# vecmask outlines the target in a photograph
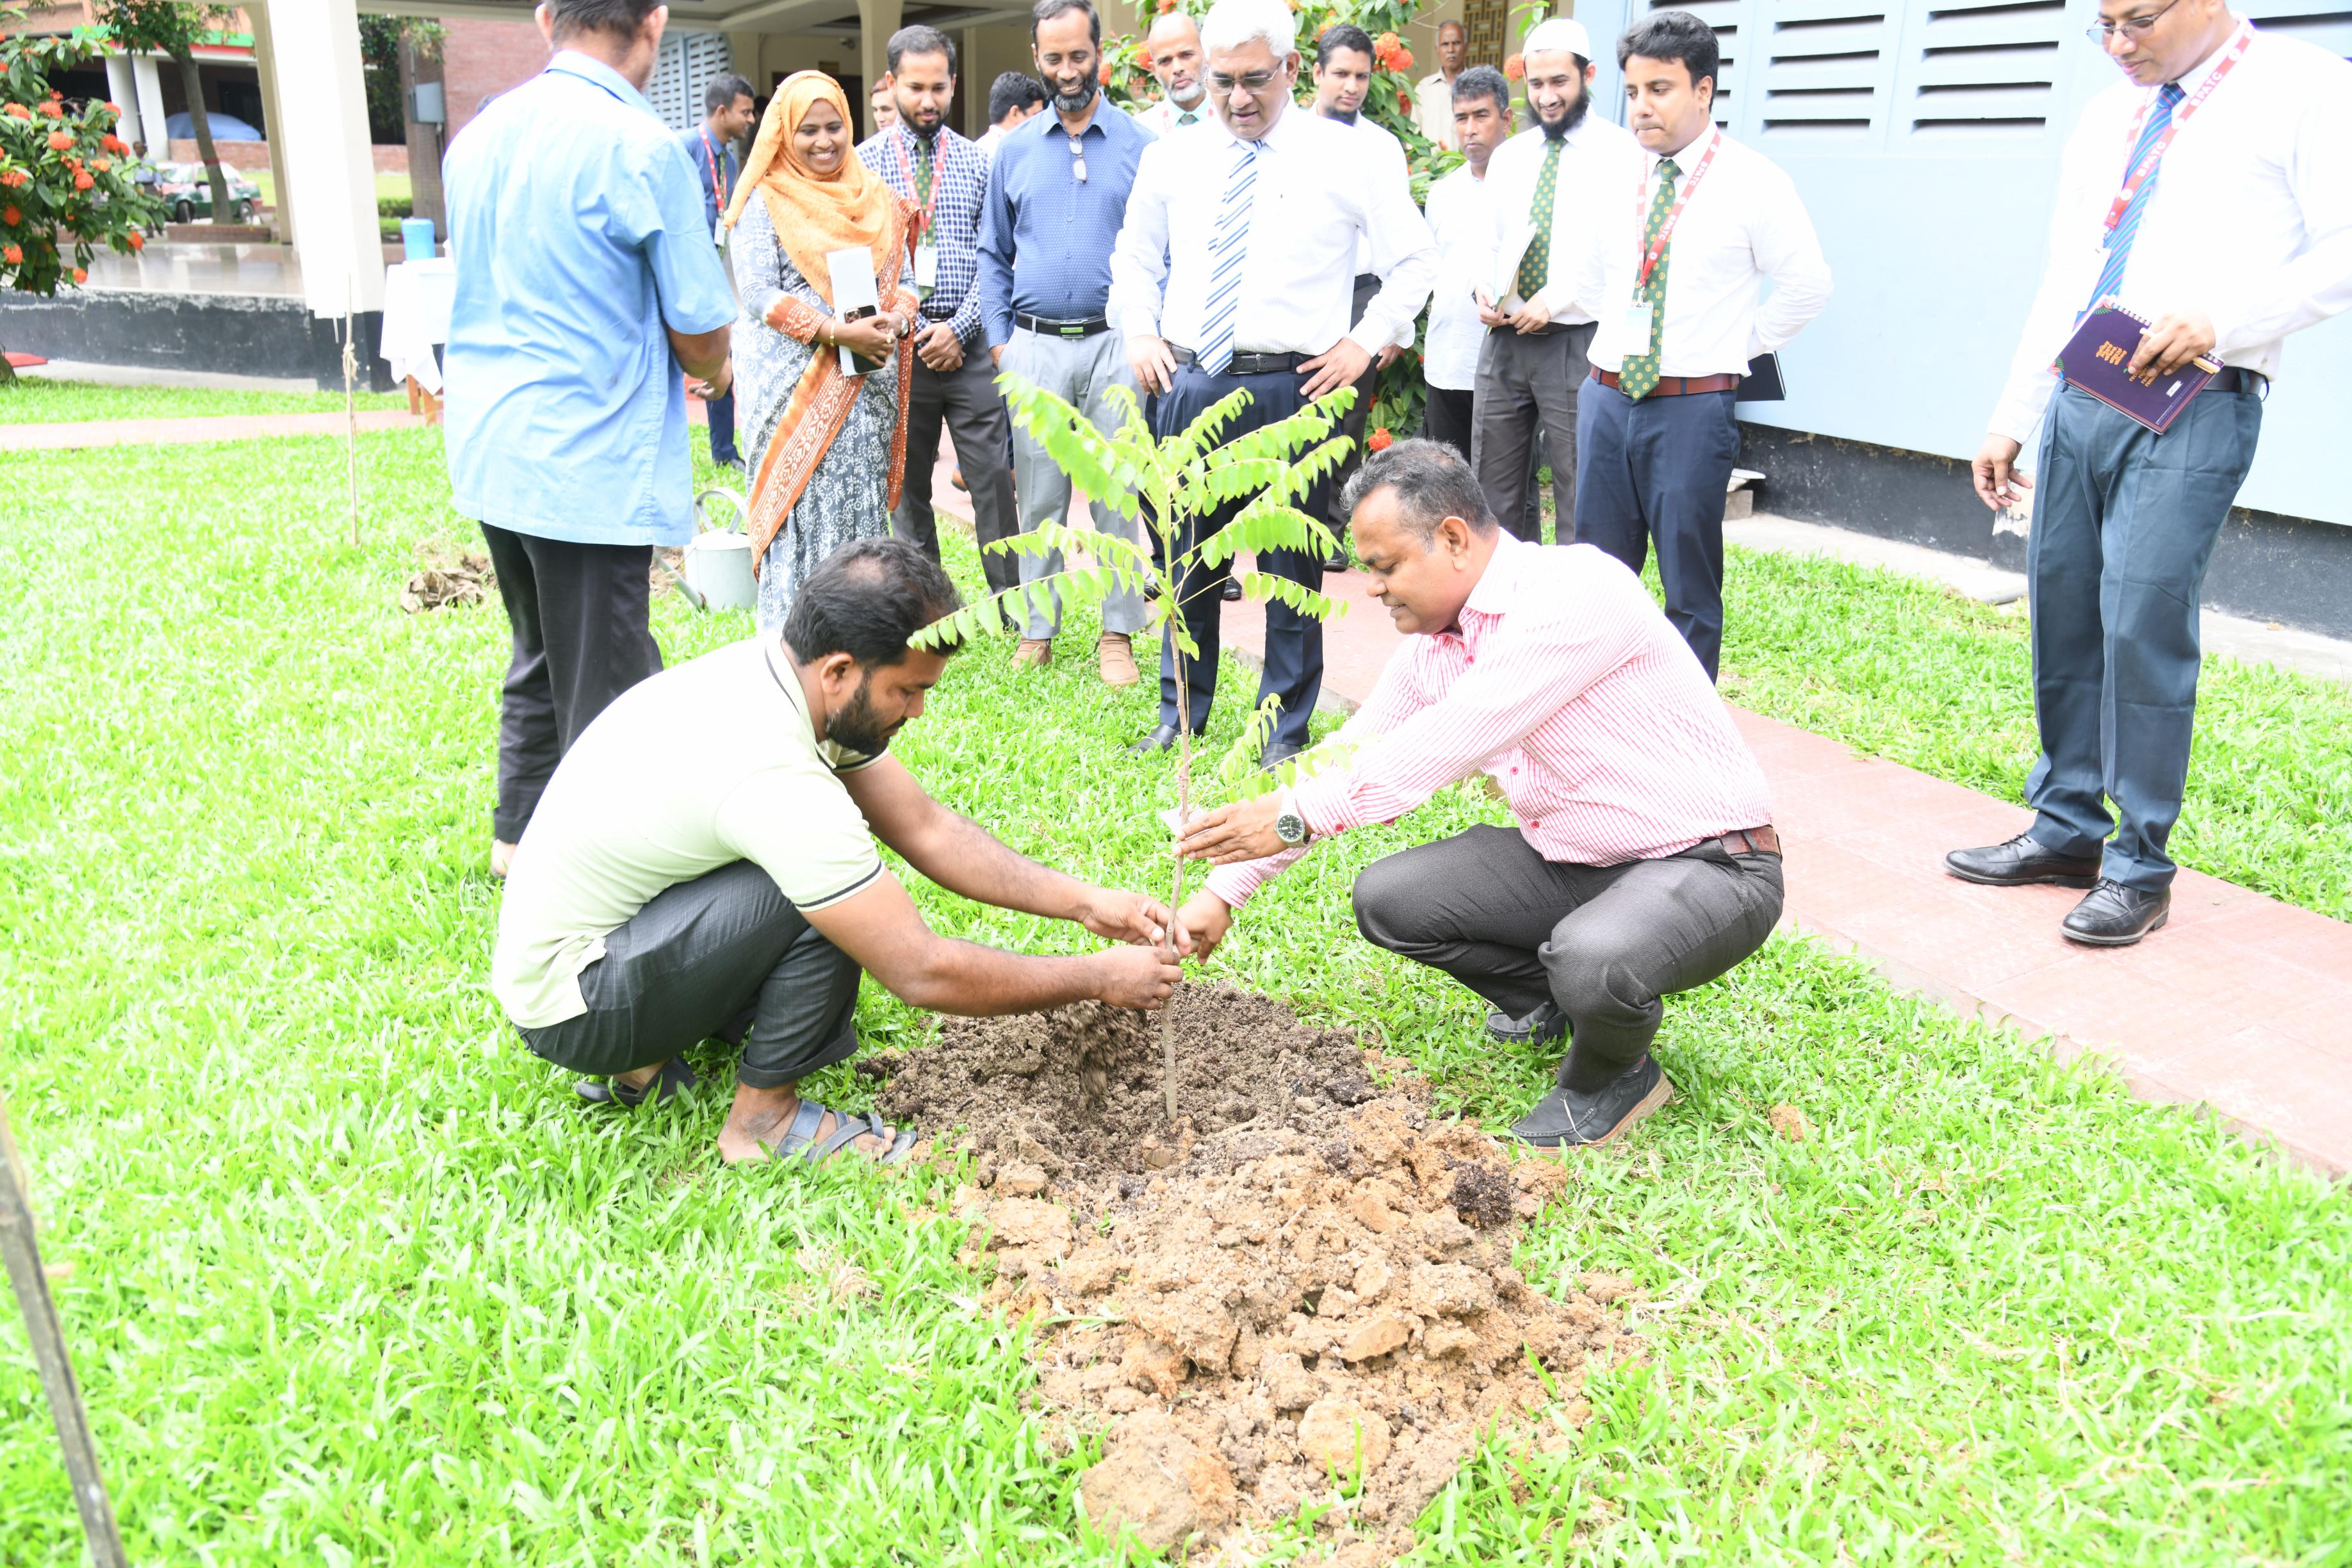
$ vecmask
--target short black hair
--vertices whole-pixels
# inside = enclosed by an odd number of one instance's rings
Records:
[[[911,542],[887,536],[853,541],[828,555],[800,588],[786,616],[782,637],[797,662],[806,665],[836,653],[847,653],[861,668],[871,669],[902,663],[908,655],[909,640],[919,629],[963,607],[961,595],[940,564]]]
[[[730,73],[722,73],[709,79],[703,89],[702,100],[706,116],[731,106],[737,97],[756,97],[751,83],[742,77]]]
[[[549,0],[551,14],[551,32],[557,40],[586,32],[600,32],[627,37],[635,35],[642,26],[646,16],[666,0]]]
[[[1507,119],[1512,97],[1509,81],[1493,66],[1481,64],[1468,67],[1457,77],[1452,89],[1451,100],[1457,108],[1466,100],[1487,100]]]
[[[1002,121],[1007,114],[1017,109],[1025,111],[1033,105],[1044,102],[1046,94],[1041,84],[1024,73],[1009,70],[996,78],[990,89],[988,103],[989,123],[994,124]]]
[[[1366,29],[1353,24],[1340,23],[1327,28],[1317,39],[1315,63],[1318,68],[1328,65],[1333,53],[1343,48],[1362,53],[1370,57],[1374,53],[1373,41]]]
[[[905,55],[940,55],[945,58],[950,77],[957,75],[957,53],[953,41],[945,32],[926,25],[917,24],[902,27],[890,36],[886,47],[887,69],[895,76]]]
[[[1481,536],[1492,535],[1501,525],[1487,505],[1484,489],[1470,464],[1449,444],[1416,438],[1400,441],[1368,458],[1347,485],[1342,498],[1344,510],[1349,514],[1379,489],[1392,488],[1398,496],[1401,521],[1425,547],[1433,540],[1436,528],[1448,516],[1461,517]]]
[[[1719,85],[1720,55],[1717,36],[1708,24],[1687,11],[1660,10],[1630,26],[1618,40],[1617,58],[1621,70],[1633,55],[1660,60],[1679,59],[1685,64],[1694,88],[1703,77]]]
[[[1031,38],[1034,49],[1036,41],[1038,29],[1042,23],[1072,11],[1084,11],[1090,22],[1090,42],[1098,47],[1101,40],[1101,25],[1099,14],[1090,0],[1036,0],[1032,10]]]

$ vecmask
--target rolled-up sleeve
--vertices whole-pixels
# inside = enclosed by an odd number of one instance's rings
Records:
[[[708,332],[733,321],[737,304],[708,222],[703,187],[683,149],[673,141],[653,144],[627,190],[611,193],[614,212],[646,258],[659,296],[664,323],[682,334]]]

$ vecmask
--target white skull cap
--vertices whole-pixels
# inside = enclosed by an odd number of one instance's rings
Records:
[[[1539,23],[1525,38],[1522,47],[1522,56],[1531,56],[1539,52],[1565,50],[1589,61],[1593,58],[1589,34],[1582,24],[1570,17],[1550,17]]]

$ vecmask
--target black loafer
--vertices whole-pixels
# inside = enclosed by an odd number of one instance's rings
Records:
[[[2120,946],[2132,944],[2165,924],[2168,919],[2169,889],[2147,891],[2102,878],[2094,889],[2062,921],[2062,934],[2070,942],[2091,946]]]
[[[1240,601],[1244,596],[1243,590],[1238,581],[1229,576],[1224,580],[1221,591],[1222,599],[1228,602]]]
[[[1260,770],[1270,773],[1299,755],[1304,749],[1297,745],[1270,741],[1262,751],[1259,764]]]
[[[2043,846],[2022,833],[2000,846],[1951,851],[1944,858],[1948,873],[1975,883],[2000,886],[2047,884],[2088,889],[2098,880],[2102,859],[2096,855],[2086,857],[2063,854]]]
[[[1558,1086],[1512,1128],[1513,1134],[1522,1142],[1538,1147],[1593,1146],[1608,1142],[1666,1103],[1673,1092],[1672,1086],[1654,1059],[1646,1055],[1617,1079],[1594,1093],[1573,1092]]]
[[[1523,1016],[1514,1018],[1496,1009],[1489,1010],[1486,1026],[1490,1037],[1507,1044],[1553,1044],[1566,1039],[1570,1033],[1568,1018],[1556,1003],[1547,1000]]]
[[[585,1102],[599,1104],[615,1104],[627,1109],[636,1108],[650,1099],[656,1104],[664,1103],[697,1085],[698,1079],[682,1058],[673,1058],[664,1063],[658,1073],[643,1087],[632,1089],[615,1079],[607,1080],[582,1079],[574,1083],[575,1093]]]
[[[1175,726],[1163,723],[1156,726],[1147,736],[1133,743],[1129,749],[1131,755],[1143,755],[1167,750],[1175,745],[1179,733]]]

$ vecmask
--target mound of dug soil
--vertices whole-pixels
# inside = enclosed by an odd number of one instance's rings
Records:
[[[1045,1314],[1034,1340],[1043,1399],[1078,1420],[1109,1424],[1106,1457],[1082,1478],[1081,1502],[1107,1532],[1129,1526],[1153,1546],[1214,1543],[1312,1501],[1348,1562],[1385,1563],[1412,1546],[1412,1521],[1493,1426],[1530,1412],[1549,1396],[1529,1359],[1542,1364],[1566,1401],[1545,1421],[1556,1441],[1586,1414],[1576,1395],[1590,1359],[1621,1363],[1640,1352],[1612,1306],[1628,1282],[1591,1274],[1563,1301],[1529,1286],[1509,1262],[1518,1228],[1566,1184],[1569,1167],[1554,1158],[1517,1159],[1475,1128],[1429,1117],[1425,1087],[1339,1033],[1308,1028],[1265,997],[1189,987],[1179,1000],[1181,1121],[1171,1136],[1163,1120],[1157,1022],[1091,1005],[1023,1018],[950,1022],[938,1047],[890,1062],[884,1110],[940,1133],[965,1128],[983,1182],[956,1198],[999,1270],[990,1299],[1018,1315]]]

